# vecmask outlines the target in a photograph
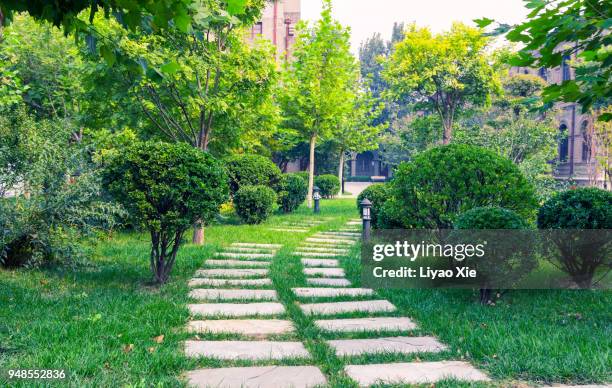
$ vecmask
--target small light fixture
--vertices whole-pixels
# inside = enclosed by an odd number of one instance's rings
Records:
[[[366,198],[360,202],[360,204],[362,211],[362,216],[363,228],[362,233],[363,241],[365,242],[369,241],[370,237],[371,221],[371,213],[372,203]]]
[[[316,214],[320,213],[320,203],[321,197],[320,192],[320,188],[316,186],[314,186],[313,191],[314,209],[314,213]]]

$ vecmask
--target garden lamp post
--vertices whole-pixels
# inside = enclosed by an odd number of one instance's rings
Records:
[[[363,227],[362,234],[363,241],[365,242],[369,241],[370,237],[371,221],[371,210],[372,204],[366,197],[361,203]]]
[[[320,190],[316,185],[313,189],[314,210],[315,215],[320,213],[320,201],[321,199]]]

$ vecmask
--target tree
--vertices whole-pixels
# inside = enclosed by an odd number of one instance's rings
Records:
[[[286,64],[283,79],[284,92],[281,98],[287,127],[292,128],[309,141],[309,173],[308,206],[312,207],[312,197],[314,182],[315,160],[315,150],[317,138],[327,138],[337,126],[340,118],[348,114],[345,102],[351,96],[356,66],[355,60],[350,51],[349,31],[332,18],[331,0],[325,0],[320,20],[312,27],[302,22],[298,27],[298,34],[294,48],[294,61]]]
[[[498,91],[499,85],[494,68],[488,62],[488,57],[485,51],[489,40],[480,30],[456,22],[449,32],[435,35],[427,28],[418,28],[414,24],[407,30],[404,39],[395,46],[395,50],[386,63],[384,77],[391,87],[390,94],[395,97],[409,95],[416,103],[416,108],[436,112],[440,117],[443,128],[443,143],[448,144],[452,138],[453,123],[462,110],[468,106],[485,106],[490,103],[491,95]]]
[[[575,102],[581,105],[584,113],[589,112],[591,108],[601,100],[612,97],[612,87],[610,81],[612,74],[612,62],[610,58],[610,47],[612,40],[610,33],[612,10],[609,0],[524,0],[526,6],[530,11],[525,22],[515,26],[499,25],[495,33],[506,33],[507,40],[520,43],[524,46],[510,63],[513,65],[540,68],[552,68],[564,65],[575,67],[575,79],[565,80],[561,83],[547,86],[544,92],[545,101],[549,102],[556,101]],[[494,23],[491,19],[484,18],[476,21],[482,28]],[[601,114],[601,120],[612,121],[612,113]]]
[[[167,282],[172,269],[185,232],[196,222],[210,222],[218,212],[221,205],[228,197],[227,178],[219,162],[209,154],[184,143],[145,142],[136,144],[111,158],[104,167],[104,186],[150,233],[151,241],[150,266],[156,282],[163,284]]]

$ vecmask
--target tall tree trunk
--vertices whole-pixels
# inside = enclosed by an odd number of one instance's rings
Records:
[[[205,239],[205,233],[203,223],[202,221],[197,221],[193,226],[192,244],[197,245],[204,245]],[[208,152],[208,135],[209,131],[207,129],[204,136],[201,140],[199,147],[203,152]]]
[[[343,192],[343,180],[344,166],[345,158],[344,160],[345,154],[345,150],[341,148],[340,153],[340,158],[338,172],[338,178],[340,183],[340,187],[339,196],[342,196]]]
[[[452,121],[449,119],[443,119],[443,127],[444,125],[443,132],[443,144],[446,145],[450,144],[450,143],[452,139]]]
[[[310,139],[309,167],[309,174],[308,191],[307,204],[309,208],[312,208],[313,204],[312,200],[314,184],[314,177],[315,159],[315,155],[316,135],[312,135]]]

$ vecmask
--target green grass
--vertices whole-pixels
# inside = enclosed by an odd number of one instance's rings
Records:
[[[480,306],[475,292],[464,290],[381,290],[379,295],[395,304],[400,310],[390,316],[408,316],[416,320],[420,327],[411,334],[436,336],[451,348],[445,353],[407,356],[388,354],[365,357],[338,358],[325,343],[326,339],[372,337],[373,333],[354,333],[346,335],[323,333],[314,326],[313,318],[302,313],[290,288],[306,286],[301,263],[291,253],[309,234],[268,231],[267,226],[314,217],[308,209],[302,208],[295,214],[275,217],[262,226],[239,226],[231,216],[224,225],[210,226],[206,231],[207,246],[199,247],[187,245],[181,249],[169,284],[160,288],[151,285],[148,264],[148,240],[144,234],[122,234],[100,242],[90,266],[71,269],[64,268],[0,271],[0,386],[6,386],[5,375],[7,369],[46,369],[65,368],[69,374],[68,383],[73,386],[181,386],[181,373],[195,368],[271,364],[311,364],[319,366],[327,376],[331,386],[340,388],[356,386],[342,371],[345,364],[444,359],[468,360],[504,385],[517,380],[533,383],[598,383],[611,381],[612,315],[611,310],[612,294],[608,291],[511,291],[491,306]],[[184,327],[190,318],[186,305],[189,301],[187,282],[213,252],[233,242],[255,242],[284,244],[271,266],[271,276],[289,317],[296,325],[297,333],[275,338],[302,341],[314,357],[310,360],[285,360],[274,362],[225,362],[207,359],[192,360],[183,355],[182,342],[196,337],[185,332]],[[357,217],[354,199],[323,201],[321,217],[331,217],[325,224],[312,228],[312,232],[342,228],[348,219]],[[355,286],[359,285],[360,267],[359,248],[355,247],[342,263]],[[200,339],[242,339],[235,336],[219,335],[199,335]],[[447,381],[436,387],[482,386]],[[163,343],[156,343],[153,338],[164,334]],[[344,318],[368,314],[342,314]],[[32,386],[29,380],[20,386]],[[401,334],[387,331],[388,336]],[[134,349],[126,351],[131,343]]]

